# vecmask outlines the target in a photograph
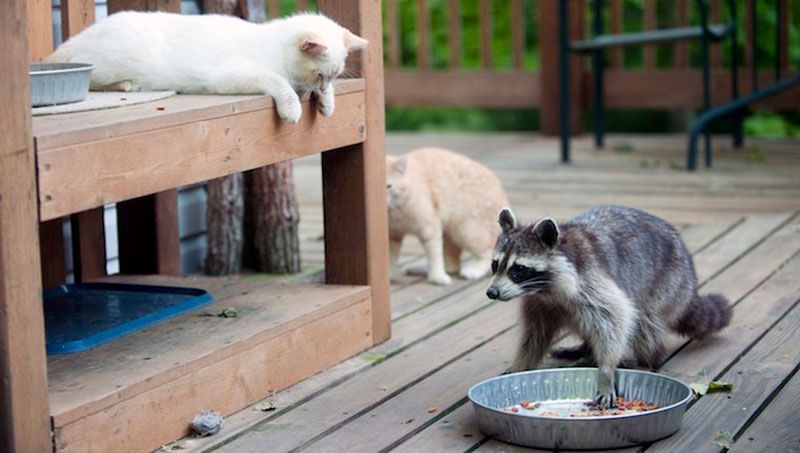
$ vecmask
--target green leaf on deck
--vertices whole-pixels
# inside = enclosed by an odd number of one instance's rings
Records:
[[[697,396],[703,396],[708,393],[723,392],[730,392],[733,388],[733,384],[729,382],[715,381],[711,381],[707,384],[703,383],[693,383],[689,385]]]
[[[725,430],[720,430],[717,434],[713,441],[713,444],[723,448],[730,449],[734,446],[734,440],[733,436],[729,431]]]
[[[372,363],[380,361],[384,359],[385,358],[385,354],[366,353],[361,355],[361,358],[370,363]]]

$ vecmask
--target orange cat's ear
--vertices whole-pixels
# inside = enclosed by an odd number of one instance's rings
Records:
[[[348,52],[352,52],[358,50],[366,48],[369,43],[366,39],[360,37],[345,29],[344,34],[344,44]]]
[[[403,157],[396,159],[392,164],[392,170],[397,173],[401,175],[404,174],[407,166],[407,158],[408,157],[404,156]]]
[[[327,46],[326,46],[320,42],[319,38],[309,38],[302,41],[300,48],[301,52],[307,55],[316,57],[321,55],[327,50]]]

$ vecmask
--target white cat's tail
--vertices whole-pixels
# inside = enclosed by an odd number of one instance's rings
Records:
[[[61,44],[51,55],[47,57],[44,61],[48,63],[68,63],[72,62],[74,54],[74,47],[69,40],[66,42]]]

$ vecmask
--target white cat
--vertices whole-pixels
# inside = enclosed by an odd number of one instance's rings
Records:
[[[369,42],[322,15],[307,13],[274,20],[264,24],[251,23],[235,17],[218,15],[184,15],[159,12],[121,12],[91,26],[63,44],[48,58],[47,62],[77,62],[93,64],[92,90],[131,91],[174,90],[181,93],[208,94],[265,94],[273,97],[280,117],[292,123],[299,121],[302,109],[297,92],[313,92],[317,98],[320,111],[327,117],[334,111],[334,94],[331,81],[343,72],[348,52],[364,48]]]

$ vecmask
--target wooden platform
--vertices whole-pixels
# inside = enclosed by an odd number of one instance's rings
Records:
[[[37,117],[33,117],[33,133],[36,145],[41,221],[47,220],[96,207],[271,164],[277,162],[362,142],[366,135],[365,104],[365,83],[363,79],[336,81],[337,115],[327,119],[316,112],[307,95],[304,100],[303,115],[297,125],[279,120],[272,98],[265,96],[210,96],[178,95],[159,101],[116,109]],[[198,148],[203,150],[202,156],[197,155]]]
[[[610,136],[608,151],[589,151],[588,140],[577,140],[574,164],[566,168],[557,163],[557,142],[534,135],[501,134],[481,135],[394,134],[388,137],[388,152],[397,154],[421,145],[443,145],[480,159],[498,172],[522,221],[549,215],[565,218],[598,203],[621,203],[645,208],[676,223],[694,256],[703,292],[722,292],[736,305],[732,325],[719,335],[704,342],[689,342],[673,337],[662,371],[691,383],[717,378],[735,383],[733,393],[708,395],[691,404],[681,431],[663,442],[627,451],[722,451],[712,442],[719,431],[726,430],[736,437],[735,451],[797,451],[800,447],[798,384],[800,328],[800,146],[795,142],[748,141],[745,151],[726,150],[727,142],[720,139],[715,169],[691,174],[683,171],[685,136]],[[517,303],[489,303],[484,294],[487,281],[467,282],[456,278],[450,287],[431,286],[417,278],[399,277],[392,286],[393,339],[268,398],[275,410],[264,413],[253,406],[227,418],[224,431],[210,438],[181,440],[177,445],[186,449],[243,452],[306,450],[311,451],[522,451],[484,437],[475,424],[471,406],[464,401],[468,387],[481,380],[506,371],[517,342]],[[304,257],[310,264],[320,259],[321,222],[317,159],[297,160],[295,173],[303,209],[302,230]],[[419,245],[410,241],[404,249],[406,262],[419,256]]]
[[[145,330],[84,352],[48,357],[50,411],[53,418],[56,448],[60,451],[145,451],[157,448],[165,442],[189,434],[186,422],[205,409],[229,414],[355,354],[372,345],[370,292],[367,286],[310,285],[274,285],[232,278],[146,276],[108,279],[114,281],[186,286],[206,289],[216,298],[214,303]],[[219,313],[230,307],[236,308],[237,318],[206,316],[203,313]]]

